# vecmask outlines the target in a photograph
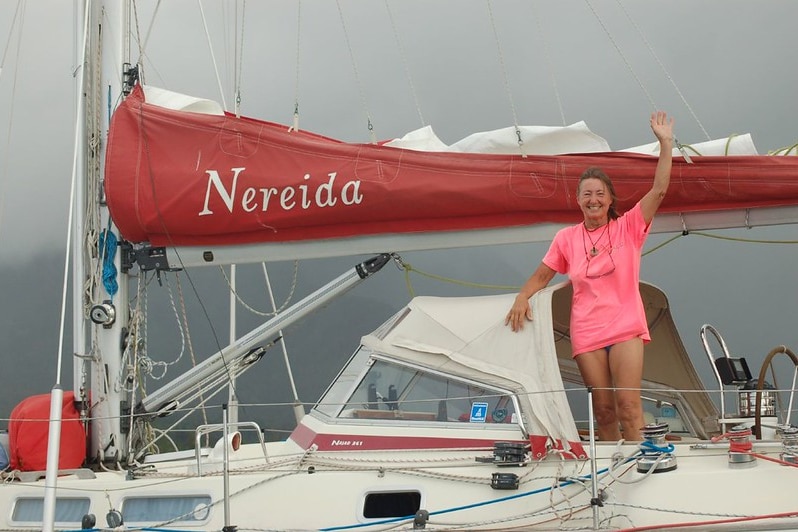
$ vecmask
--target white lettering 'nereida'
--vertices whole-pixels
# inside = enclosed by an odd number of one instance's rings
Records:
[[[363,201],[359,180],[350,180],[344,183],[337,195],[334,188],[337,172],[328,173],[328,180],[315,187],[309,183],[279,188],[275,187],[246,187],[237,196],[237,180],[246,168],[231,168],[232,178],[229,189],[225,187],[219,172],[215,170],[205,170],[208,177],[203,209],[199,212],[199,216],[213,215],[214,211],[210,209],[210,199],[214,190],[231,215],[239,207],[243,212],[250,213],[257,210],[267,212],[270,207],[290,211],[296,208],[303,209],[334,207],[339,201],[344,205],[356,205]],[[311,182],[311,174],[305,174],[302,178],[307,182]]]

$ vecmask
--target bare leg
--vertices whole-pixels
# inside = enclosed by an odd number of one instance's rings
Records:
[[[618,418],[616,411],[616,400],[610,370],[609,357],[605,349],[578,354],[575,358],[585,385],[593,388],[593,401],[594,413],[598,427],[598,436],[600,440],[615,441],[621,439]]]
[[[613,345],[610,350],[609,357],[609,368],[615,387],[616,412],[623,430],[623,438],[628,441],[638,441],[642,439],[640,430],[645,424],[643,415],[640,389],[642,385],[643,359],[643,342],[639,337]]]

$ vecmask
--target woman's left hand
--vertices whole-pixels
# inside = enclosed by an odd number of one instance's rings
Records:
[[[673,140],[673,118],[668,118],[667,114],[663,111],[658,111],[651,114],[650,124],[653,132],[660,142],[667,140]]]

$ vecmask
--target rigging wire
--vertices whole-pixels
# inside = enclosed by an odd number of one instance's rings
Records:
[[[345,20],[341,6],[340,0],[336,0],[336,4],[350,58],[356,83],[361,101],[367,120],[367,125],[371,138],[372,143],[376,143],[376,139],[372,119],[368,109],[367,103],[358,71],[354,54],[351,44]]]
[[[203,7],[202,0],[197,0],[202,20],[208,46],[212,61],[218,87],[223,108],[227,110],[227,106],[222,83],[213,47],[211,40],[204,9]]]
[[[415,297],[415,291],[412,285],[411,274],[416,274],[437,281],[476,289],[517,291],[520,287],[516,285],[505,285],[473,282],[432,273],[422,270],[403,260],[396,261],[399,269],[404,272],[406,286],[411,297]],[[676,234],[659,244],[645,251],[640,255],[644,257],[653,253],[683,237],[693,235],[735,242],[763,244],[788,245],[798,245],[798,240],[783,240],[751,239],[739,237],[731,237],[699,231],[690,231]]]
[[[140,43],[139,49],[140,55],[144,55],[142,53],[146,48],[154,26],[154,21],[156,20],[161,4],[161,0],[158,0],[153,11],[151,21],[147,29],[147,32],[144,38],[143,43]],[[136,37],[139,37],[138,24],[137,8],[137,4],[134,0],[133,6],[136,13],[137,28]]]
[[[11,24],[8,37],[3,53],[2,60],[0,60],[0,75],[1,75],[7,56],[8,51],[10,47],[11,39],[14,33],[14,28],[15,28],[18,16],[20,17],[20,29],[23,25],[24,13],[24,8],[27,4],[22,0],[18,0],[17,4]],[[17,59],[19,56],[19,43],[18,41],[17,50]],[[17,38],[21,35],[21,28]]]
[[[486,0],[486,4],[489,15],[489,18],[497,50],[504,85],[511,111],[518,145],[523,157],[528,156],[525,152],[520,128],[511,88],[508,77],[502,49],[495,21],[492,5],[492,0]]]
[[[635,21],[623,5],[621,0],[615,0],[638,34],[652,56],[662,70],[666,78],[670,83],[697,124],[708,140],[712,140],[710,136],[695,112],[688,102],[686,98],[679,88],[648,40]]]
[[[542,23],[542,18],[535,9],[534,2],[529,2],[528,4],[533,13],[533,17],[535,21],[537,29],[537,33],[542,43],[544,58],[548,68],[555,97],[563,126],[567,126],[565,114],[561,96],[558,86],[553,64],[552,62],[544,25]]]
[[[301,25],[301,8],[302,0],[297,0],[297,13],[295,57],[295,76],[294,99],[293,125],[289,128],[289,132],[299,130],[299,102],[300,80],[300,75]]]
[[[607,36],[609,40],[619,55],[632,76],[636,81],[643,92],[646,96],[652,108],[656,110],[658,108],[653,98],[625,55],[607,27],[589,0],[584,0]],[[687,163],[692,163],[690,156],[674,134],[673,139],[674,145],[679,151]]]
[[[414,102],[422,127],[426,126],[427,124],[423,116],[420,103],[410,70],[408,64],[407,58],[404,50],[388,0],[384,0],[387,13],[400,56],[405,72]]]
[[[621,49],[619,45],[606,25],[593,6],[590,0],[584,0],[587,5],[618,54],[629,72],[635,80],[651,105],[652,109],[657,109],[657,106],[652,96],[645,85],[639,77],[626,56]]]
[[[241,18],[240,33],[235,50],[237,61],[233,63],[236,65],[235,84],[234,92],[235,96],[235,111],[236,117],[240,117],[241,96],[241,92],[243,68],[244,32],[245,23],[244,22],[246,10],[246,0],[243,0],[241,11]],[[239,20],[237,16],[235,20]]]
[[[16,58],[14,66],[14,74],[12,78],[9,116],[6,140],[5,155],[3,163],[2,178],[0,185],[0,231],[4,226],[6,199],[6,190],[8,183],[8,170],[10,161],[9,157],[13,127],[13,120],[14,102],[16,98],[17,81],[20,62],[21,52],[22,29],[24,26],[24,15],[26,4],[23,0],[18,0],[17,5],[0,65],[0,78],[2,78],[2,74],[16,23],[19,14],[19,29],[17,35]]]

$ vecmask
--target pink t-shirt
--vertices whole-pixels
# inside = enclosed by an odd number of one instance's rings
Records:
[[[641,205],[637,203],[634,207],[619,218],[589,233],[582,223],[559,230],[542,262],[560,274],[568,274],[573,287],[573,297],[570,324],[573,356],[606,347],[640,336],[646,344],[650,339],[642,300],[639,290],[639,277],[641,250],[650,229],[642,216]],[[590,252],[595,247],[597,254]]]

